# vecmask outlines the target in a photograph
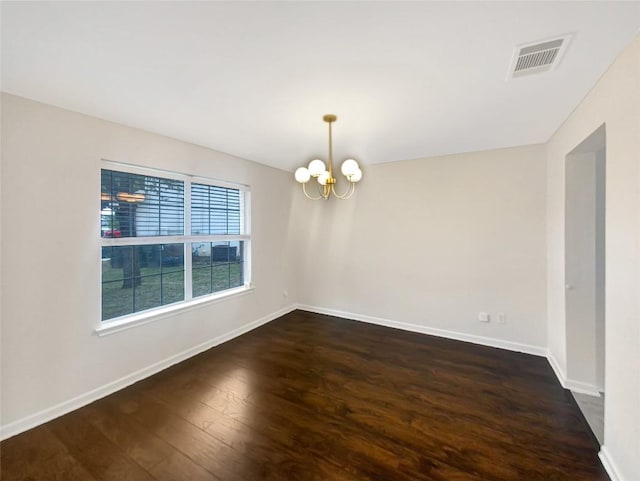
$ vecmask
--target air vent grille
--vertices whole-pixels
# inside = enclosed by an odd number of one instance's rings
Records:
[[[512,60],[512,65],[510,69],[510,77],[515,78],[526,75],[550,71],[557,66],[565,50],[569,40],[569,36],[565,36],[559,38],[516,47],[514,50],[514,56]]]

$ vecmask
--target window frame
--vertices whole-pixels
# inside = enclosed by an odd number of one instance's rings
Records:
[[[184,300],[108,319],[102,321],[102,259],[100,254],[100,319],[96,331],[98,335],[104,335],[160,319],[179,311],[190,309],[247,293],[253,290],[251,279],[251,193],[250,186],[211,178],[161,169],[146,167],[102,159],[100,166],[100,173],[105,169],[125,173],[150,176],[184,182],[183,235],[170,235],[127,237],[100,237],[100,251],[105,247],[113,247],[183,243],[184,255]],[[192,248],[193,244],[224,242],[233,242],[238,240],[243,248],[242,256],[243,278],[243,285],[199,296],[193,297],[192,275],[193,277]],[[191,234],[192,207],[191,184],[198,184],[239,190],[240,194],[240,234]]]

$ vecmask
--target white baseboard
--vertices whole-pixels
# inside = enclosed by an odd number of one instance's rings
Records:
[[[547,350],[546,356],[560,383],[564,388],[572,391],[578,393],[590,395],[596,397],[601,397],[600,390],[596,385],[568,379],[563,369],[562,369],[550,350]]]
[[[562,387],[566,389],[565,383],[566,379],[566,376],[564,372],[550,350],[547,350],[546,356],[550,365],[555,373],[556,377],[562,386]]]
[[[492,347],[546,357],[548,352],[545,347],[526,344],[463,333],[455,331],[433,328],[421,325],[396,321],[387,319],[320,307],[298,304],[297,309],[353,320],[414,332],[420,333]]]
[[[54,419],[91,403],[161,371],[175,364],[183,361],[209,349],[237,337],[284,315],[296,309],[296,305],[292,305],[270,314],[181,352],[153,364],[100,387],[33,414],[7,424],[0,426],[0,440],[3,440]]]
[[[599,454],[598,454],[604,468],[611,479],[611,481],[624,481],[615,463],[612,458],[610,453],[607,448],[603,445],[600,450]]]
[[[599,388],[595,385],[567,379],[564,386],[565,388],[570,390],[573,392],[589,395],[595,397],[602,397]]]

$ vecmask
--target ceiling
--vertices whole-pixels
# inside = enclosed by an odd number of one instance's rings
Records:
[[[365,165],[369,164],[546,142],[640,29],[640,1],[552,2],[179,2],[2,2],[2,90],[97,117],[177,138],[290,171],[317,156],[327,158],[327,128],[321,117],[328,112],[339,116],[334,128],[334,156],[338,161],[351,155]],[[514,46],[568,33],[574,36],[558,68],[548,73],[506,80]]]

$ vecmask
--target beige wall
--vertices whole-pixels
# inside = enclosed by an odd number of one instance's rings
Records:
[[[365,168],[365,178],[350,201],[311,202],[301,194],[294,198],[294,212],[299,240],[297,258],[300,282],[299,300],[302,304],[342,312],[366,320],[402,322],[413,329],[429,332],[433,329],[444,329],[447,335],[459,333],[544,349],[546,344],[545,279],[545,146],[526,146],[514,148],[376,165]],[[492,323],[480,323],[477,316],[481,310],[493,314]],[[498,311],[506,314],[507,322],[503,325],[494,322]]]
[[[564,191],[565,156],[601,125],[606,123],[606,271],[605,438],[603,456],[621,480],[640,480],[640,353],[640,161],[640,35],[623,52],[585,99],[550,140],[547,146],[548,232],[548,276],[547,280],[548,316],[548,343],[550,351],[560,369],[566,373],[566,334],[564,292]]]
[[[18,429],[66,409],[91,397],[91,392],[119,381],[218,337],[287,308],[296,294],[288,262],[288,234],[292,187],[289,173],[199,147],[9,95],[2,95],[2,372],[2,426],[18,422]],[[250,185],[252,189],[252,234],[254,291],[246,295],[167,317],[158,321],[104,337],[96,337],[94,329],[100,322],[100,246],[98,242],[100,204],[96,192],[99,185],[101,158],[206,176]],[[289,299],[281,295],[286,287],[289,291]]]

